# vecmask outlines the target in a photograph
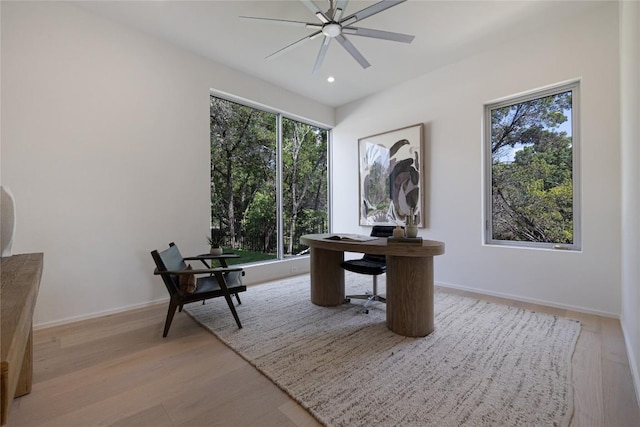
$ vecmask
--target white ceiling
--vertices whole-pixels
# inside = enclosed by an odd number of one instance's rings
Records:
[[[353,26],[415,35],[414,42],[407,44],[356,36],[346,36],[372,65],[365,70],[333,39],[321,70],[312,76],[312,69],[323,38],[319,37],[266,62],[265,57],[314,31],[310,29],[239,20],[240,15],[310,22],[320,22],[299,0],[166,1],[81,1],[70,3],[96,14],[162,39],[227,66],[330,106],[337,107],[423,74],[547,25],[562,25],[564,20],[599,5],[594,1],[543,1],[539,0],[463,1],[410,0],[359,22]],[[344,17],[371,5],[377,1],[350,0]],[[328,10],[328,0],[313,0],[322,11]],[[330,84],[326,80],[331,75],[337,80]]]

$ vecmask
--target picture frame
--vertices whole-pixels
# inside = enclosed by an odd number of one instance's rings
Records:
[[[358,139],[359,164],[359,222],[362,226],[385,225],[406,225],[409,216],[413,215],[415,225],[421,228],[425,227],[424,184],[424,125],[421,123]]]

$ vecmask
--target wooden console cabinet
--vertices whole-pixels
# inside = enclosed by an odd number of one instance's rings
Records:
[[[43,265],[43,253],[32,253],[18,255],[2,258],[0,267],[1,271],[0,306],[1,329],[0,342],[0,422],[2,426],[6,424],[11,403],[14,398],[27,394],[31,391],[33,367],[32,341],[33,335],[32,324],[35,305],[39,288]]]

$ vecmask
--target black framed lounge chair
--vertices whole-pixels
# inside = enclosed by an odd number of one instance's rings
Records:
[[[237,303],[241,304],[238,293],[246,291],[246,287],[242,283],[243,269],[239,267],[229,268],[226,262],[227,258],[235,258],[239,257],[233,254],[213,255],[208,254],[189,257],[183,257],[173,241],[166,250],[161,251],[153,250],[151,254],[156,266],[154,274],[161,276],[170,296],[170,301],[164,328],[163,337],[167,337],[176,309],[182,310],[184,304],[205,300],[213,298],[224,297],[237,324],[238,328],[242,327],[231,296],[235,296]],[[189,269],[185,261],[199,261],[204,264],[204,268],[198,269]],[[207,262],[212,262],[217,259],[222,267],[213,267]]]

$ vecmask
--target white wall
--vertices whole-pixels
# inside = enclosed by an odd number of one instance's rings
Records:
[[[618,38],[618,12],[616,3],[611,3],[555,27],[541,27],[538,32],[514,37],[462,61],[337,110],[333,152],[334,182],[349,183],[334,189],[334,230],[358,230],[357,184],[358,180],[357,140],[361,137],[418,123],[425,123],[428,227],[419,233],[423,237],[445,242],[446,254],[435,259],[435,280],[442,285],[478,290],[482,292],[613,316],[620,314],[621,251]],[[581,168],[582,252],[575,252],[483,246],[483,195],[482,128],[483,106],[488,101],[575,78],[581,78]]]
[[[54,2],[1,2],[2,59],[1,75],[2,133],[1,182],[14,192],[18,214],[14,253],[44,252],[45,265],[35,316],[36,326],[125,309],[167,297],[160,278],[152,276],[153,264],[149,252],[174,240],[185,254],[204,253],[209,226],[209,88],[231,93],[332,126],[334,110],[293,94],[92,15],[72,5]],[[249,269],[247,283],[283,275],[272,265],[259,271]],[[302,273],[309,260],[302,260],[298,271]]]
[[[622,199],[622,303],[621,322],[624,334],[636,391],[636,396],[640,403],[640,3],[636,1],[622,1],[620,9],[620,44],[621,66],[621,125]]]

